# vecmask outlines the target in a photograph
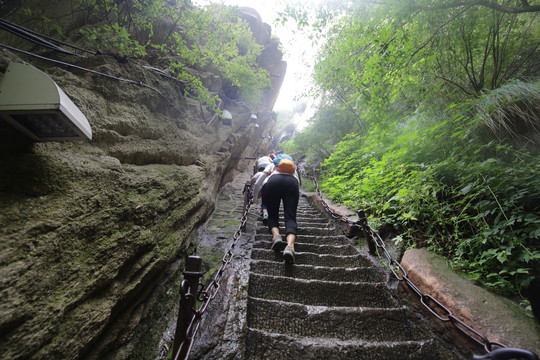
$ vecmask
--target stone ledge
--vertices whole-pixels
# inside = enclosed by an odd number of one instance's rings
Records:
[[[516,304],[505,298],[496,295],[476,285],[470,280],[462,277],[452,271],[446,263],[444,258],[422,249],[408,249],[402,259],[401,264],[407,273],[410,279],[423,293],[431,295],[446,307],[458,318],[466,324],[485,336],[490,341],[499,342],[510,347],[517,347],[540,353],[540,326],[534,319],[528,318]],[[463,343],[463,339],[456,339],[458,343]],[[415,293],[415,300],[420,301]]]
[[[342,205],[338,205],[333,203],[328,199],[324,199],[324,202],[327,204],[331,211],[340,216],[343,216],[354,222],[358,221],[358,216],[354,214],[351,210]],[[301,191],[301,195],[307,198],[309,202],[330,219],[332,219],[331,215],[327,213],[322,203],[323,199],[316,193]],[[347,237],[352,237],[361,233],[361,229],[355,224],[350,223],[346,223],[333,219],[335,222]]]

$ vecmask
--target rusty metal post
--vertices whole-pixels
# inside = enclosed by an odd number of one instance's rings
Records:
[[[367,223],[367,219],[364,211],[362,210],[358,210],[357,213],[359,218],[358,222],[360,226],[367,241],[369,250],[369,254],[374,255],[376,254],[376,245],[371,236],[372,235],[368,233],[367,228],[368,224]]]
[[[176,329],[174,338],[173,353],[173,359],[185,359],[192,340],[188,331],[196,310],[195,309],[199,284],[200,279],[202,275],[202,258],[195,256],[189,256],[186,261],[186,266],[183,272],[184,276],[180,290],[181,297]]]
[[[247,180],[245,184],[243,191],[244,197],[243,211],[242,218],[246,215],[248,207],[248,205],[251,199],[252,195],[252,184],[250,180]],[[246,229],[245,230],[246,225],[244,224],[240,230],[245,231]]]

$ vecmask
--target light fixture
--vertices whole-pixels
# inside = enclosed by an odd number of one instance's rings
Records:
[[[224,109],[222,112],[223,122],[223,124],[228,125],[232,125],[232,115],[230,112],[230,111]]]
[[[92,132],[87,118],[69,98],[48,75],[32,66],[18,63],[10,63],[0,83],[0,117],[17,129],[33,139],[39,141],[58,141],[92,139]]]

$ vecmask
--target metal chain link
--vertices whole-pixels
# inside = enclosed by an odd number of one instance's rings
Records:
[[[371,238],[367,241],[373,241],[377,248],[377,254],[386,266],[393,274],[397,280],[404,282],[419,296],[420,303],[437,318],[443,322],[449,322],[453,324],[455,328],[472,340],[484,348],[486,352],[492,351],[494,346],[502,348],[508,347],[501,343],[488,340],[487,337],[471,327],[458,318],[445,306],[431,295],[423,293],[415,283],[409,278],[407,273],[400,263],[393,259],[386,248],[383,240],[377,232],[367,223],[367,219],[361,219],[357,221],[353,221],[342,215],[335,213],[324,200],[318,184],[317,179],[313,176],[304,174],[304,176],[310,178],[314,183],[324,209],[334,218],[346,223],[358,225],[363,228],[365,234]]]

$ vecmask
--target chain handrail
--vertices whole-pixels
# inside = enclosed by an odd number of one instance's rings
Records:
[[[252,193],[252,184],[248,181],[245,185],[243,191],[245,201],[244,204],[243,214],[238,228],[232,238],[232,242],[229,248],[224,254],[220,268],[215,272],[210,283],[205,288],[200,282],[197,286],[197,296],[194,295],[189,292],[189,281],[183,279],[180,290],[182,300],[191,305],[189,309],[184,308],[185,311],[190,311],[192,316],[184,334],[175,334],[175,338],[182,335],[183,339],[173,355],[173,360],[187,359],[191,351],[194,338],[199,328],[201,319],[211,301],[215,298],[220,288],[220,281],[227,267],[231,262],[233,258],[233,249],[239,241],[244,230],[247,222],[249,210],[253,202]],[[197,301],[200,302],[198,309],[195,308]],[[179,311],[183,311],[182,306]]]
[[[398,280],[406,283],[410,289],[419,296],[420,303],[437,318],[443,322],[449,322],[453,324],[455,328],[472,340],[484,348],[487,353],[491,352],[494,346],[501,348],[507,348],[507,346],[499,342],[491,341],[484,335],[471,327],[458,318],[446,307],[431,295],[422,292],[416,284],[409,278],[407,273],[400,263],[393,259],[386,248],[383,240],[380,236],[368,223],[363,211],[359,211],[359,221],[354,221],[340,214],[335,213],[328,205],[325,201],[320,190],[318,182],[315,176],[304,174],[304,176],[310,178],[314,183],[322,205],[327,212],[334,218],[346,223],[360,226],[364,232],[368,244],[371,240],[378,249],[377,254],[384,264]]]
[[[518,354],[523,355],[532,360],[538,360],[536,354],[527,350],[510,348],[501,343],[489,340],[482,334],[459,319],[446,307],[431,295],[422,292],[414,282],[409,278],[407,273],[400,263],[391,257],[380,235],[369,225],[363,212],[359,210],[359,220],[355,221],[333,211],[325,201],[320,190],[317,180],[314,176],[303,174],[314,182],[322,205],[327,212],[334,218],[349,224],[360,226],[364,232],[367,240],[377,247],[376,252],[386,266],[393,274],[397,280],[405,282],[409,288],[419,296],[420,303],[439,320],[452,323],[456,329],[484,348],[488,355],[498,352],[504,351],[508,354]],[[186,329],[181,344],[174,354],[174,360],[187,359],[192,348],[194,338],[199,328],[202,316],[206,311],[210,302],[215,298],[220,288],[219,282],[224,273],[226,268],[232,260],[233,256],[232,251],[238,242],[245,228],[250,207],[253,203],[252,192],[252,185],[247,181],[244,190],[244,211],[238,228],[233,236],[233,240],[228,250],[223,257],[221,266],[214,275],[211,282],[203,290],[203,285],[199,283],[197,287],[197,295],[190,294],[189,280],[183,280],[180,289],[182,300],[190,307],[184,307],[184,311],[189,311],[192,317]],[[186,279],[190,275],[201,275],[185,271]],[[475,359],[488,359],[492,357],[475,357]],[[201,302],[199,308],[195,309],[197,301]],[[494,351],[493,346],[500,347]],[[501,358],[509,359],[509,355]]]

